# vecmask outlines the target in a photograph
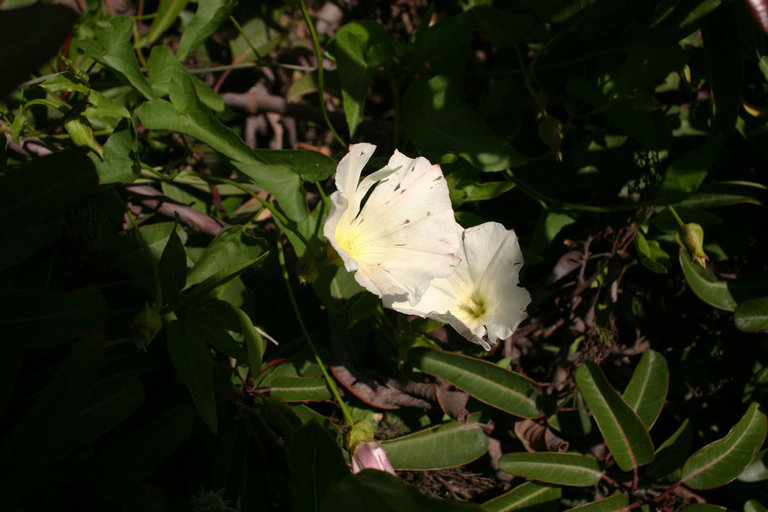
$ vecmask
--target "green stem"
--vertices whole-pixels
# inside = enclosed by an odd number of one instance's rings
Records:
[[[679,228],[680,227],[684,226],[684,223],[681,218],[678,214],[675,208],[671,205],[667,205],[667,207],[675,219],[678,224]]]
[[[329,118],[325,103],[325,96],[323,58],[323,52],[314,26],[312,22],[307,9],[305,0],[299,0],[302,14],[311,36],[317,61],[318,85],[319,98],[321,110],[325,121],[327,125],[339,143],[346,149],[347,145],[338,133]]]
[[[247,35],[245,33],[240,25],[232,15],[230,15],[229,18],[245,41],[253,53],[257,60],[261,60],[262,57],[258,51],[251,42]]]
[[[328,372],[310,336],[303,319],[291,287],[290,278],[287,269],[282,242],[278,236],[277,242],[278,260],[281,267],[283,280],[284,280],[291,304],[297,319],[300,329],[308,344],[322,372],[327,384],[340,407],[345,421],[351,427],[354,423],[353,418],[347,406],[341,397],[335,382]]]

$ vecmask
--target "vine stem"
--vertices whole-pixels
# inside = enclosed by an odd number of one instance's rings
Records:
[[[348,147],[336,130],[330,120],[325,103],[324,71],[323,62],[324,58],[322,49],[314,26],[308,12],[305,0],[299,0],[300,7],[303,17],[311,36],[316,57],[318,78],[318,90],[321,110],[325,121],[330,130],[338,141],[344,148]]]
[[[278,236],[277,242],[278,260],[281,267],[282,276],[286,286],[291,304],[297,319],[300,329],[310,348],[322,372],[327,384],[340,407],[345,421],[349,427],[354,426],[354,420],[348,407],[341,397],[335,382],[329,373],[316,347],[311,338],[304,322],[293,292],[285,260],[283,245]]]
[[[667,205],[667,207],[673,216],[680,227],[684,226],[684,223],[675,208],[671,205]]]

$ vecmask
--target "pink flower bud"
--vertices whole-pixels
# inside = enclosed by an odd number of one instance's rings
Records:
[[[389,461],[385,451],[379,443],[374,441],[360,443],[356,446],[352,455],[352,468],[354,475],[364,469],[373,469],[387,472],[395,476],[394,469]]]

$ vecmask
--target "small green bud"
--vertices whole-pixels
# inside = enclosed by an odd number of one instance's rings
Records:
[[[675,236],[676,240],[680,246],[686,249],[692,257],[692,263],[697,263],[705,268],[708,257],[703,248],[704,232],[702,227],[696,223],[689,223],[681,225]]]
[[[374,441],[374,436],[373,427],[367,421],[361,420],[355,423],[347,435],[347,445],[349,453],[353,453],[359,444]]]
[[[146,302],[144,307],[134,318],[130,326],[132,333],[132,339],[137,348],[146,351],[146,349],[163,326],[163,321],[161,315],[148,304]]]
[[[311,256],[305,256],[297,261],[295,268],[299,281],[302,285],[311,284],[317,279],[319,272],[316,262]]]

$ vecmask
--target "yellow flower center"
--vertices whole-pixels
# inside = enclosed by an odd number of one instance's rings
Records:
[[[473,319],[481,319],[484,315],[486,311],[486,305],[484,299],[475,292],[470,296],[468,297],[460,307],[465,312],[470,315]]]

